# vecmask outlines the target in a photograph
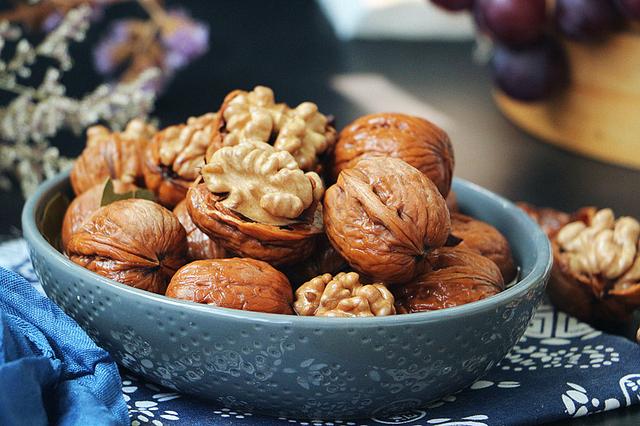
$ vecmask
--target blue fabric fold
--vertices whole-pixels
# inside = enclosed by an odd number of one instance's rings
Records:
[[[68,425],[124,425],[130,423],[127,407],[122,395],[120,378],[116,365],[106,351],[98,347],[78,325],[50,300],[40,294],[23,277],[0,267],[0,390],[0,424],[7,426],[51,424]]]

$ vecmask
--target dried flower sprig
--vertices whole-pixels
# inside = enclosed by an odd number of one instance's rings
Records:
[[[89,25],[91,10],[88,6],[81,6],[68,12],[61,23],[36,46],[32,46],[22,35],[20,29],[5,22],[0,23],[0,49],[8,40],[17,41],[15,53],[9,61],[0,61],[0,89],[17,95],[10,103],[0,109],[0,140],[4,142],[0,146],[0,185],[6,186],[10,181],[9,176],[13,174],[19,181],[24,194],[29,195],[41,180],[51,176],[69,165],[70,160],[60,155],[57,148],[49,146],[48,140],[62,128],[67,127],[78,133],[89,125],[101,120],[107,122],[113,128],[123,127],[130,118],[145,117],[154,105],[155,93],[146,88],[151,87],[158,76],[158,70],[149,68],[130,81],[125,83],[99,85],[94,91],[79,99],[66,96],[64,86],[60,81],[61,74],[73,65],[68,50],[69,42],[83,40]],[[53,59],[58,65],[48,69],[40,85],[36,88],[20,84],[20,79],[31,76],[31,67],[39,56]]]

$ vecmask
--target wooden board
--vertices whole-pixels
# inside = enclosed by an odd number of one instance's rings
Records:
[[[519,102],[496,90],[494,97],[499,107],[509,119],[525,130],[542,139],[563,148],[610,163],[640,169],[640,35],[636,32],[626,32],[609,37],[603,44],[583,44],[567,42],[566,46],[571,66],[571,86],[553,99],[531,103]]]

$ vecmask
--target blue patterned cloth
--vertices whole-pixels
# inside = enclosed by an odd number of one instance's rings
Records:
[[[421,409],[406,410],[402,415],[377,417],[355,421],[321,420],[314,421],[283,418],[270,418],[237,409],[224,408],[235,404],[223,398],[217,403],[209,403],[197,400],[148,382],[121,368],[122,391],[132,425],[150,424],[157,425],[259,425],[344,426],[392,424],[451,426],[471,426],[537,424],[549,421],[567,419],[632,405],[640,402],[640,346],[623,338],[602,333],[548,306],[541,306],[521,340],[504,360],[496,366],[483,378],[459,393],[445,397]],[[0,245],[0,265],[19,272],[34,286],[38,286],[22,240]],[[18,413],[35,412],[37,408],[31,400],[20,401],[4,392],[0,392],[0,416],[5,415],[2,404],[14,404]],[[396,404],[396,408],[411,406],[414,401],[399,394]],[[76,400],[68,412],[83,411],[88,402]],[[107,389],[99,389],[99,383],[94,380],[98,398],[110,394]],[[65,317],[59,329],[77,327]],[[0,372],[0,389],[6,389],[5,379]],[[1,272],[2,285],[6,286],[8,273]],[[16,287],[14,282],[13,291],[25,293],[26,289]],[[96,420],[79,424],[99,424]],[[115,373],[110,371],[111,379],[117,380]],[[9,424],[1,416],[0,424]],[[57,336],[63,342],[67,336]],[[21,374],[21,382],[28,378]],[[105,413],[92,412],[97,416]],[[83,345],[88,343],[83,336]]]

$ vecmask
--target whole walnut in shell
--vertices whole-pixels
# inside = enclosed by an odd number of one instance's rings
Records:
[[[346,261],[357,271],[373,280],[393,284],[408,282],[425,268],[425,257],[430,250],[444,245],[450,233],[450,217],[444,199],[434,184],[423,173],[401,160],[388,157],[375,157],[362,159],[355,167],[341,171],[336,184],[326,191],[324,202],[324,221],[327,235],[332,244]]]
[[[475,252],[455,247],[443,247],[433,251],[427,256],[433,270],[421,274],[411,282],[394,288],[397,309],[399,313],[410,313],[442,309],[461,305],[483,299],[501,292],[504,288],[504,282],[500,271],[494,262]]]
[[[141,199],[127,199],[114,202],[99,209],[91,215],[77,232],[72,235],[67,247],[68,256],[74,262],[101,275],[127,285],[160,294],[164,294],[167,285],[174,273],[186,262],[187,244],[185,230],[175,216],[168,210],[156,203]]]
[[[319,202],[323,193],[322,183],[318,175],[312,172],[305,173],[300,170],[291,154],[285,151],[277,151],[270,145],[260,142],[243,142],[236,146],[220,148],[202,170],[203,183],[190,188],[187,197],[188,209],[194,223],[207,235],[223,244],[225,248],[237,254],[265,261],[275,265],[291,264],[301,261],[310,255],[314,247],[316,236],[322,233],[322,208]]]
[[[359,275],[354,272],[345,273],[341,272],[334,276],[327,273],[314,278],[297,289],[295,293],[294,309],[298,315],[307,316],[348,317],[362,317],[394,315],[396,311],[394,305],[394,297],[384,284],[378,283],[365,285],[361,283]]]
[[[108,178],[126,183],[132,183],[141,186],[143,181],[142,166],[142,152],[155,131],[154,127],[138,119],[134,119],[128,124],[124,132],[112,132],[103,126],[92,126],[87,131],[87,144],[80,156],[76,159],[70,174],[71,183],[76,195],[80,194],[98,184],[102,183]]]
[[[216,240],[212,239],[202,232],[193,222],[188,212],[186,200],[182,200],[173,211],[176,216],[184,228],[186,232],[188,247],[188,258],[191,260],[199,260],[225,258],[227,254],[223,246]]]
[[[304,102],[293,109],[283,103],[276,103],[273,92],[269,87],[258,86],[251,91],[236,90],[227,95],[219,111],[218,135],[217,139],[208,152],[207,157],[211,156],[219,146],[234,146],[241,142],[252,140],[270,143],[277,149],[289,152],[295,159],[301,169],[305,171],[317,170],[319,163],[319,156],[332,147],[336,138],[336,132],[326,116],[319,112],[315,103]]]
[[[61,237],[62,247],[65,252],[72,235],[80,229],[85,221],[97,210],[101,207],[101,201],[105,183],[101,183],[84,192],[73,199],[66,211],[63,221],[61,233]],[[121,194],[135,190],[137,188],[134,184],[117,181],[113,181],[114,193]]]
[[[636,219],[629,217],[616,218],[610,209],[597,210],[592,208],[580,210],[573,218],[578,219],[565,225],[556,232],[551,239],[554,255],[554,264],[548,290],[551,301],[561,309],[582,320],[600,327],[613,328],[628,324],[631,320],[631,313],[640,306],[640,224]]]
[[[477,252],[495,262],[502,274],[505,282],[510,282],[515,278],[517,271],[508,241],[496,228],[484,222],[459,213],[452,213],[451,216],[452,235],[461,240],[457,247]]]
[[[291,305],[293,298],[291,285],[283,274],[264,262],[258,260],[245,258],[234,258],[230,259],[200,260],[184,266],[174,275],[166,291],[166,296],[178,299],[185,300],[227,308],[279,314],[292,314]]]
[[[387,156],[401,159],[427,175],[434,183],[442,195],[446,198],[451,187],[454,165],[454,155],[452,146],[447,133],[434,124],[424,119],[404,114],[386,113],[380,113],[363,116],[357,119],[342,130],[334,149],[332,173],[335,179],[342,170],[355,166],[359,159],[377,156]]]
[[[217,115],[212,112],[201,116],[189,118],[186,124],[170,126],[157,133],[147,146],[144,152],[143,168],[145,185],[156,194],[159,202],[168,208],[172,208],[185,198],[189,186],[199,175],[200,170],[204,164],[205,156],[208,147],[213,144]]]

